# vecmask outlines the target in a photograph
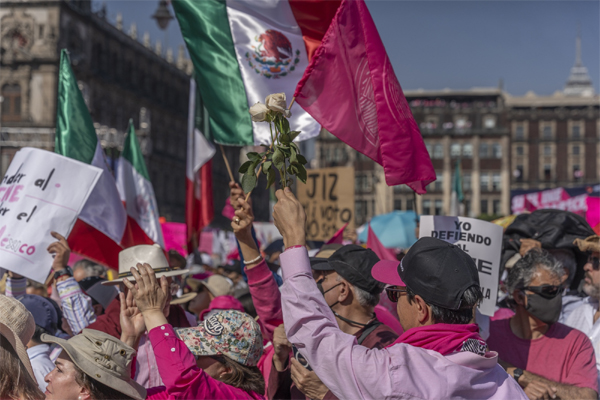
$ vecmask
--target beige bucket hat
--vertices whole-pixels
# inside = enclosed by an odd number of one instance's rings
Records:
[[[232,294],[234,284],[230,279],[221,275],[216,274],[208,277],[207,279],[201,280],[193,278],[188,278],[187,283],[194,291],[194,292],[198,292],[201,285],[205,287],[215,297]]]
[[[131,281],[135,281],[130,271],[130,267],[136,267],[138,263],[141,264],[148,263],[153,269],[157,278],[164,276],[168,277],[182,275],[188,273],[190,269],[179,270],[175,270],[170,267],[163,250],[160,246],[156,245],[141,245],[135,246],[125,249],[119,253],[119,273],[117,278],[109,281],[102,282],[103,285],[117,285],[125,279]]]
[[[575,239],[574,244],[583,252],[600,252],[600,236],[596,235],[592,235],[583,240],[581,239]]]
[[[189,293],[183,294],[182,296],[177,298],[173,298],[170,303],[171,304],[173,305],[184,304],[190,301],[195,298],[198,294],[197,292],[191,292]]]
[[[132,398],[142,400],[146,398],[146,389],[131,378],[131,364],[135,354],[135,350],[109,334],[99,331],[85,328],[81,333],[67,340],[44,334],[40,337],[44,343],[56,343],[66,351],[73,362],[86,374],[99,382]]]
[[[32,315],[23,304],[14,298],[0,295],[0,335],[6,338],[27,370],[34,381],[36,380],[26,349],[26,345],[31,339],[35,331],[35,323]]]

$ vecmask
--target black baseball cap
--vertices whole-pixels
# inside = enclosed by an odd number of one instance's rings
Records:
[[[474,261],[468,254],[455,245],[432,237],[425,237],[418,240],[409,250],[401,262],[385,260],[380,261],[373,267],[372,274],[375,279],[386,284],[407,287],[420,296],[428,303],[441,307],[454,310],[459,310],[461,303],[461,299],[465,291],[474,285],[479,286],[479,275]]]
[[[332,270],[336,272],[343,278],[353,285],[372,294],[380,294],[385,286],[372,277],[371,271],[374,265],[379,262],[379,258],[372,250],[364,248],[358,245],[347,245],[338,249],[328,258],[311,258],[310,260],[312,269],[318,271],[328,271]]]

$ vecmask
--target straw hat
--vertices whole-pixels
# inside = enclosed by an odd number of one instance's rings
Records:
[[[147,263],[152,267],[158,280],[162,276],[168,277],[182,275],[188,273],[189,269],[179,270],[175,270],[170,267],[166,257],[161,247],[156,245],[141,245],[135,246],[125,249],[119,253],[119,273],[117,278],[113,280],[102,282],[103,285],[115,285],[121,283],[125,278],[131,281],[135,281],[130,271],[131,267],[136,268],[137,264],[142,264]]]
[[[36,381],[26,349],[26,345],[31,339],[35,331],[35,323],[32,315],[23,304],[14,298],[0,295],[0,334],[7,339],[14,350],[34,381]]]
[[[189,293],[183,294],[182,296],[177,298],[173,298],[170,303],[171,304],[173,305],[184,304],[190,301],[195,298],[198,294],[197,292],[191,292]]]
[[[194,292],[198,292],[200,286],[204,286],[215,297],[232,294],[234,284],[230,279],[221,275],[216,274],[208,277],[207,279],[201,280],[193,278],[188,278],[187,283],[193,290]]]
[[[600,236],[596,235],[592,235],[583,240],[581,239],[575,239],[574,244],[583,252],[600,252]]]
[[[84,329],[81,333],[67,340],[44,334],[40,337],[44,343],[56,343],[66,351],[73,362],[87,375],[101,383],[130,397],[141,400],[146,398],[146,389],[131,378],[131,365],[135,354],[135,350],[109,334],[91,329]]]

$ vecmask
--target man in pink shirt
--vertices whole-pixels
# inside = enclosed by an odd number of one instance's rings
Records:
[[[546,251],[539,249],[532,249],[510,269],[507,284],[516,312],[512,318],[492,321],[490,327],[489,348],[498,352],[502,364],[510,375],[521,385],[529,398],[596,399],[598,389],[596,363],[593,346],[587,336],[579,331],[557,322],[562,309],[561,284],[565,271],[561,264]]]
[[[477,325],[473,324],[474,308],[482,296],[476,267],[471,257],[455,246],[433,238],[420,239],[401,262],[381,261],[373,268],[373,277],[389,285],[386,290],[390,300],[397,301],[399,318],[405,332],[395,343],[384,349],[368,349],[357,344],[356,337],[344,333],[338,328],[335,317],[325,302],[313,279],[305,243],[306,212],[290,190],[276,192],[278,200],[273,213],[275,224],[283,237],[286,249],[280,256],[284,281],[281,291],[284,322],[288,339],[308,361],[322,381],[338,398],[357,399],[400,399],[409,398],[432,399],[452,398],[475,399],[491,398],[504,399],[526,399],[525,395],[516,382],[497,364],[497,353],[486,351],[485,342],[479,337]]]

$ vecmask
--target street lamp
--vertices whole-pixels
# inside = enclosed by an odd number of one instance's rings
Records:
[[[154,14],[151,18],[155,19],[158,25],[161,30],[166,30],[166,29],[173,17],[170,12],[168,6],[168,0],[160,0],[158,8]]]

